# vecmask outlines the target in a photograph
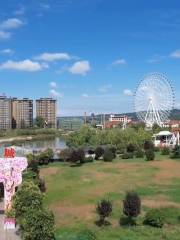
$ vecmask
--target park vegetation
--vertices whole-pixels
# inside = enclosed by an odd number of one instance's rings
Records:
[[[33,155],[29,155],[28,158],[29,163],[27,171],[23,174],[23,183],[18,189],[13,199],[13,207],[9,214],[14,216],[17,220],[20,227],[21,236],[23,240],[51,240],[55,239],[54,236],[54,216],[52,212],[45,208],[43,202],[44,194],[46,191],[45,181],[40,177],[39,172],[39,164],[43,163],[47,165],[47,159],[51,159],[52,155],[52,150],[48,149],[39,156],[38,157],[39,162],[35,159]]]
[[[157,155],[180,159],[180,147],[176,146],[174,149],[164,148],[155,148],[151,140],[151,132],[146,132],[142,127],[134,128],[128,128],[123,131],[122,129],[113,129],[102,131],[86,126],[84,126],[77,132],[72,133],[67,139],[68,147],[59,153],[59,160],[64,162],[63,164],[71,166],[81,166],[90,162],[96,162],[101,165],[101,160],[106,165],[110,164],[115,158],[118,162],[121,158],[125,162],[132,159],[141,159],[149,161],[154,161]],[[28,170],[23,177],[23,183],[16,193],[14,200],[13,211],[8,215],[13,215],[17,217],[21,231],[23,240],[38,240],[43,239],[47,240],[54,239],[54,217],[52,213],[44,207],[43,203],[44,195],[46,191],[46,185],[44,179],[39,175],[40,168],[52,162],[54,153],[53,153],[52,149],[48,149],[38,154],[31,154],[27,155],[29,163]],[[135,191],[129,191],[126,189],[127,192],[122,203],[123,208],[117,214],[117,206],[115,209],[113,201],[103,197],[102,199],[97,202],[95,209],[99,219],[95,222],[98,227],[105,227],[111,224],[111,217],[114,213],[119,216],[119,224],[122,226],[133,226],[146,225],[157,228],[163,228],[168,222],[165,217],[162,209],[149,209],[145,211],[145,214],[141,212],[141,195]],[[84,239],[92,240],[97,239],[95,233],[88,230],[78,234],[78,240],[85,238],[82,236],[88,236]],[[82,168],[74,168],[75,172]]]

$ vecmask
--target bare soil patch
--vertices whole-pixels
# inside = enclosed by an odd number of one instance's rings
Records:
[[[47,168],[42,168],[40,171],[41,178],[42,177],[51,176],[57,174],[57,173],[59,170],[59,168],[57,167],[49,167]]]
[[[159,183],[169,183],[174,178],[180,178],[180,162],[179,162],[172,160],[164,160],[162,161],[155,161],[151,163],[151,166],[156,167],[157,167],[161,170],[156,174],[155,178],[155,181]]]
[[[142,202],[142,204],[148,207],[152,208],[156,208],[171,207],[180,208],[180,203],[177,203],[169,201],[165,199],[157,198],[159,199],[144,199]]]
[[[95,207],[94,205],[86,204],[88,205],[75,206],[66,204],[58,204],[60,205],[52,206],[51,207],[55,215],[57,225],[66,225],[72,223],[72,220],[79,221],[77,220],[89,221],[95,219],[96,214],[95,213]]]

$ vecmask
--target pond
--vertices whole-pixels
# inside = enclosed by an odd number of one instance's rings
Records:
[[[14,143],[5,143],[1,144],[0,149],[0,156],[2,157],[4,154],[4,148],[7,147],[14,147],[18,156],[24,156],[29,153],[34,152],[32,151],[38,152],[46,150],[47,148],[51,148],[55,151],[53,152],[61,151],[61,150],[66,148],[67,147],[65,139],[58,137],[52,139],[36,140],[25,141]]]

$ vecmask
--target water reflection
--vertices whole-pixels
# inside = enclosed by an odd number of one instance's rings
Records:
[[[21,142],[13,144],[11,143],[7,143],[1,144],[0,151],[0,156],[2,157],[4,154],[4,148],[7,147],[14,146],[16,150],[17,155],[19,156],[23,156],[33,151],[42,151],[48,149],[46,148],[51,148],[55,151],[59,151],[66,148],[66,142],[64,139],[57,137],[53,139],[52,139],[34,140]]]

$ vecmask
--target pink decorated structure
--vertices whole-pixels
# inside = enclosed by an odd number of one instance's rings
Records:
[[[4,158],[0,158],[0,182],[2,182],[4,186],[4,207],[5,211],[10,210],[12,206],[12,199],[15,193],[15,188],[21,184],[22,182],[22,171],[26,169],[28,165],[27,160],[25,157],[15,157],[15,150],[12,148],[8,149],[7,147],[5,150]]]

